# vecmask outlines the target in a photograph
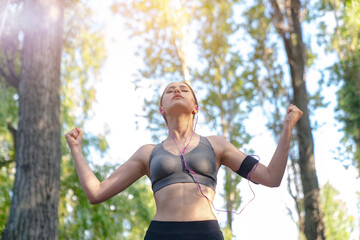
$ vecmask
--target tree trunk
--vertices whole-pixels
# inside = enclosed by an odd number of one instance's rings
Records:
[[[314,158],[313,140],[310,123],[308,107],[308,97],[305,82],[305,74],[306,52],[302,37],[302,32],[300,20],[300,14],[301,6],[299,0],[287,0],[286,6],[287,10],[290,15],[287,20],[288,24],[287,29],[284,25],[284,17],[276,0],[271,0],[274,12],[275,25],[284,42],[289,64],[293,91],[293,103],[299,107],[304,113],[302,117],[296,125],[298,137],[299,157],[299,164],[303,189],[305,213],[305,224],[304,229],[306,238],[310,240],[317,239],[325,239],[325,232],[320,203],[319,186],[315,169]]]
[[[60,66],[62,46],[63,20],[63,12],[64,4],[63,0],[25,0],[23,8],[24,28],[24,37],[22,53],[22,63],[19,87],[19,127],[17,135],[16,158],[16,173],[10,212],[5,229],[2,235],[2,240],[13,239],[58,239],[58,208],[60,180],[61,142],[60,107]]]

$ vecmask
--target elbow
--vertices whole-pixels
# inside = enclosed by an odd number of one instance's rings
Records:
[[[277,188],[281,185],[279,184],[274,184],[269,187],[273,188]]]
[[[95,205],[100,203],[103,202],[103,201],[98,198],[97,198],[94,196],[87,196],[88,200],[91,205]]]
[[[280,180],[274,179],[270,179],[270,178],[261,183],[263,185],[270,188],[278,188],[281,184],[281,178]]]
[[[88,199],[90,204],[93,205],[99,204],[99,203],[103,202],[103,201],[95,199]]]
[[[278,174],[270,172],[268,168],[267,174],[264,180],[265,180],[265,184],[264,185],[271,188],[276,188],[280,186],[281,184],[282,178],[282,174],[281,176]]]
[[[99,202],[94,198],[88,197],[88,202],[92,205],[98,204]]]
[[[281,180],[279,181],[273,181],[268,184],[268,187],[273,188],[278,188],[281,184]]]
[[[88,199],[90,204],[92,205],[96,205],[97,204],[101,202],[95,200],[89,199]]]

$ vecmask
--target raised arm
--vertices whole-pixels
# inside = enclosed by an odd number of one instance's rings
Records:
[[[142,176],[148,173],[147,165],[146,162],[151,150],[151,145],[146,145],[142,147],[131,156],[131,158],[117,169],[107,178],[104,181],[100,182],[94,174],[83,155],[81,149],[82,131],[76,128],[64,135],[69,146],[75,163],[76,169],[80,183],[88,199],[91,204],[96,204],[104,201],[123,191]]]
[[[290,146],[290,142],[293,129],[296,123],[301,117],[304,113],[294,105],[290,105],[287,110],[284,123],[283,128],[277,147],[273,156],[269,164],[266,168],[260,166],[259,170],[251,174],[251,178],[256,182],[256,180],[269,182],[271,186],[279,186],[282,180],[286,167]]]
[[[254,171],[250,175],[250,179],[254,182],[267,186],[272,187],[278,187],[282,180],[285,170],[290,146],[290,142],[292,131],[296,123],[302,115],[302,111],[295,106],[291,104],[288,108],[285,118],[281,135],[277,147],[273,156],[268,166],[265,166],[260,162]],[[222,145],[224,150],[223,155],[222,162],[225,166],[230,167],[234,172],[238,171],[246,156],[246,154],[242,153],[231,144],[227,142]]]

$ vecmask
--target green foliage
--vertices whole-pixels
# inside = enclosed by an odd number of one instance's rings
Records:
[[[323,213],[327,239],[335,240],[350,239],[351,234],[354,232],[354,217],[348,214],[347,210],[346,203],[338,197],[339,193],[328,181],[321,189],[320,193],[321,197],[322,211]],[[302,232],[300,232],[299,240],[307,239]],[[301,213],[299,214],[304,214],[304,209],[300,209]],[[303,202],[303,198],[298,200]]]
[[[100,204],[95,205],[91,205],[88,201],[82,189],[77,176],[74,172],[75,167],[72,160],[65,160],[63,163],[64,174],[62,176],[62,192],[60,207],[60,239],[143,239],[145,233],[149,223],[154,214],[155,205],[150,187],[145,181],[145,177],[141,179],[120,194]],[[104,179],[118,167],[106,164],[101,166],[96,165],[92,167],[95,174],[100,181]]]
[[[62,94],[61,98],[62,102],[62,117],[64,125],[64,129],[66,130],[75,126],[82,126],[85,120],[89,118],[91,107],[95,99],[96,92],[94,86],[95,82],[100,80],[98,76],[100,68],[103,64],[106,58],[104,42],[104,36],[100,29],[94,27],[93,19],[91,21],[92,11],[80,1],[78,4],[68,8],[65,11],[65,25],[63,41],[62,70],[61,74],[62,82]],[[81,119],[81,122],[76,121]]]
[[[13,136],[11,134],[8,128],[8,123],[12,123],[17,122],[17,106],[16,102],[13,97],[15,96],[15,89],[7,87],[5,83],[4,79],[0,78],[0,145],[0,213],[0,234],[4,230],[7,218],[10,208],[10,190],[12,186],[14,180],[15,170],[15,153]]]
[[[324,23],[322,23],[322,37],[328,45],[328,50],[335,52],[338,56],[338,61],[330,68],[332,82],[340,86],[337,95],[338,102],[337,109],[337,119],[344,123],[343,130],[345,134],[343,141],[346,145],[345,149],[349,152],[353,154],[352,161],[354,166],[358,167],[360,173],[360,114],[358,110],[360,107],[360,51],[359,47],[360,41],[360,23],[359,19],[360,5],[360,1],[351,0],[343,2],[341,1],[330,1],[324,0],[319,2],[319,9],[327,11],[333,14],[337,23],[333,30],[326,28]],[[326,38],[327,34],[331,36]]]
[[[233,239],[233,235],[231,230],[229,226],[227,226],[223,229],[222,229],[224,237],[224,240],[231,240]]]
[[[139,70],[140,77],[134,81],[136,89],[153,89],[156,94],[150,99],[144,99],[144,103],[143,107],[144,113],[138,116],[148,118],[148,124],[147,129],[151,131],[153,140],[158,142],[164,134],[165,123],[162,117],[158,112],[160,97],[160,90],[164,82],[179,81],[186,81],[183,69],[189,69],[188,65],[184,62],[186,58],[184,48],[184,42],[188,40],[188,31],[187,27],[190,23],[192,11],[190,7],[183,7],[191,2],[187,1],[157,0],[153,1],[141,0],[139,1],[128,1],[120,3],[115,2],[112,6],[113,13],[123,16],[127,27],[130,31],[130,37],[136,39],[142,39],[142,44],[138,46],[136,54],[142,57],[145,67]]]
[[[15,176],[15,164],[14,162],[4,167],[0,167],[0,235],[5,228],[7,217],[10,211],[11,197],[11,192],[9,191],[12,187]]]
[[[259,80],[259,84],[260,102],[268,120],[267,126],[273,133],[276,140],[279,138],[282,131],[283,118],[290,103],[294,103],[307,112],[308,108],[310,113],[317,107],[324,106],[323,99],[321,95],[322,89],[320,84],[317,92],[309,98],[305,88],[302,89],[303,93],[299,94],[299,85],[304,86],[301,82],[305,77],[305,72],[307,67],[311,67],[316,57],[311,48],[303,43],[302,20],[303,15],[308,22],[312,19],[311,10],[309,14],[307,7],[307,1],[269,1],[257,0],[251,2],[250,6],[245,11],[245,20],[244,27],[253,44],[252,52],[249,53],[249,62],[254,65],[252,68],[257,69],[253,77]],[[306,214],[310,213],[309,209],[305,206],[301,196],[303,196],[303,187],[308,190],[310,185],[316,186],[317,182],[316,175],[310,184],[307,177],[301,176],[300,169],[307,160],[299,162],[299,156],[300,150],[303,145],[296,141],[291,141],[290,153],[289,154],[291,162],[288,166],[289,173],[288,180],[288,189],[295,202],[297,214],[300,221],[298,225],[301,238],[304,238],[301,232],[304,231],[305,224],[313,224],[311,219],[309,223],[305,222],[310,218],[304,218],[304,212],[306,209]],[[316,204],[310,208],[315,214]],[[293,134],[293,140],[297,140],[296,138],[297,134]],[[303,120],[307,121],[310,119],[305,119],[303,115]],[[313,238],[317,238],[314,234]]]
[[[236,147],[246,152],[245,145],[250,141],[250,136],[246,131],[243,122],[247,117],[257,93],[258,83],[256,78],[251,78],[250,73],[251,69],[246,67],[237,46],[230,39],[238,34],[239,23],[234,20],[234,15],[233,10],[236,6],[237,1],[215,1],[201,1],[199,8],[195,16],[200,25],[197,37],[198,50],[199,54],[199,61],[206,63],[203,67],[197,69],[195,79],[203,89],[206,89],[204,98],[201,102],[201,108],[210,127],[217,131],[218,135],[222,135]],[[225,169],[224,182],[224,191],[223,196],[226,209],[230,211],[238,209],[241,203],[240,191],[238,185],[241,179],[229,169]],[[228,220],[224,234],[226,239],[231,239],[232,220],[232,216],[228,214]]]
[[[17,128],[18,118],[18,98],[17,91],[14,87],[10,85],[6,78],[7,77],[14,80],[14,77],[18,76],[20,71],[19,41],[17,37],[20,26],[19,22],[14,20],[20,9],[19,2],[12,2],[11,8],[8,12],[7,22],[6,26],[3,30],[3,34],[0,43],[0,68],[1,72],[0,79],[0,236],[5,227],[7,218],[10,210],[11,196],[11,190],[15,176],[15,140],[10,130],[11,127]]]
[[[17,118],[18,120],[17,114],[18,104],[16,100],[17,96],[16,90],[12,87],[9,87],[6,83],[4,78],[0,78],[0,106],[1,104],[0,113],[0,162],[4,163],[8,161],[15,161],[15,157],[14,140],[9,129],[9,124],[15,127],[17,126]]]
[[[91,10],[80,1],[75,3],[69,1],[65,13],[65,25],[63,40],[62,70],[61,75],[62,84],[61,89],[62,93],[61,98],[62,102],[61,106],[62,128],[63,133],[76,126],[83,129],[85,121],[91,117],[91,106],[95,100],[96,92],[94,86],[95,82],[98,81],[98,73],[106,57],[104,48],[103,33],[98,29],[94,28],[94,24],[91,19],[92,14]],[[62,239],[75,239],[82,235],[84,239],[93,238],[94,235],[103,237],[111,232],[104,231],[103,225],[104,220],[98,212],[100,207],[95,208],[96,211],[92,214],[91,208],[85,208],[89,206],[80,186],[72,159],[64,138],[62,138],[62,160],[61,191],[59,211],[59,237]],[[106,150],[108,146],[104,137],[100,133],[97,137],[85,132],[82,144],[84,155],[88,157],[91,148],[98,149],[102,155]],[[88,225],[96,225],[92,228],[94,232],[85,231]],[[78,214],[78,212],[82,210],[82,214]],[[108,229],[112,230],[110,226]]]
[[[7,21],[6,27],[3,28],[2,38],[0,42],[0,110],[0,163],[7,161],[15,161],[14,140],[11,135],[8,124],[16,128],[18,119],[18,103],[17,101],[18,97],[16,87],[11,83],[15,83],[15,78],[19,76],[20,70],[20,59],[19,50],[20,42],[18,36],[20,29],[20,23],[15,19],[21,10],[20,4],[18,2],[14,2],[9,5]]]
[[[91,205],[84,194],[78,180],[74,165],[64,139],[63,140],[63,168],[61,192],[61,203],[59,209],[60,220],[59,231],[59,238],[64,239],[128,239],[131,235],[131,239],[142,239],[145,231],[153,214],[155,208],[151,201],[152,197],[152,191],[145,183],[144,179],[140,180],[120,195],[98,205]],[[86,120],[91,117],[91,107],[95,99],[94,83],[98,80],[98,73],[106,57],[102,32],[93,28],[94,24],[91,19],[91,10],[78,2],[77,8],[68,9],[66,16],[70,27],[64,34],[64,52],[62,60],[63,68],[63,81],[62,90],[63,94],[62,111],[63,127],[64,131],[75,126],[82,128]],[[95,136],[85,133],[83,141],[83,150],[85,157],[89,156],[91,148],[98,150],[102,154],[107,151],[106,133]],[[116,166],[106,165],[100,166],[93,166],[95,173],[101,181],[114,170]],[[142,200],[150,205],[144,205]]]
[[[348,216],[347,209],[345,203],[341,200],[337,199],[339,192],[331,186],[328,181],[321,190],[321,198],[323,210],[325,227],[328,240],[329,239],[335,240],[350,239],[351,234],[354,230],[354,220],[353,216]]]
[[[128,1],[125,3],[114,3],[112,7],[113,11],[120,14],[125,17],[127,27],[131,30],[131,37],[140,37],[144,42],[138,49],[137,54],[143,57],[146,68],[139,70],[143,78],[150,79],[165,78],[175,80],[182,80],[182,63],[179,54],[182,50],[180,45],[186,36],[186,30],[181,30],[190,22],[190,13],[186,11],[187,9],[180,6],[176,6],[172,0],[156,0],[152,1],[142,0],[139,1]]]
[[[282,130],[282,116],[291,99],[291,96],[289,92],[290,84],[285,78],[287,69],[284,69],[283,64],[281,61],[282,47],[279,43],[279,38],[275,29],[272,24],[272,20],[268,5],[266,5],[266,1],[258,0],[254,2],[245,10],[244,15],[245,20],[243,26],[252,41],[252,50],[249,54],[248,69],[250,69],[249,74],[252,79],[256,79],[259,83],[256,85],[258,93],[258,101],[263,107],[264,112],[267,116],[268,120],[267,127],[273,131],[275,138],[278,138]]]
[[[238,48],[229,40],[238,33],[239,24],[235,22],[233,10],[238,1],[214,1],[130,1],[126,3],[117,3],[112,6],[113,11],[125,17],[128,28],[131,32],[131,36],[142,39],[145,43],[138,47],[138,55],[143,57],[145,67],[139,70],[141,77],[146,80],[152,82],[154,86],[139,80],[135,82],[140,89],[140,84],[150,86],[157,92],[160,88],[161,82],[156,83],[156,79],[162,78],[166,81],[193,81],[196,93],[199,88],[204,96],[200,104],[201,113],[205,115],[206,121],[213,130],[224,136],[238,148],[242,148],[250,140],[250,136],[246,133],[243,122],[251,108],[250,103],[254,98],[258,84],[256,78],[252,78],[249,72],[256,69],[246,68],[240,55]],[[164,121],[158,113],[159,96],[155,95],[151,100],[145,99],[144,106],[144,115],[149,121],[149,128],[153,133],[154,139],[158,141],[159,129],[163,129]],[[237,188],[240,178],[227,170],[224,196],[227,202],[226,207],[230,210],[237,209],[241,202],[240,193]],[[193,56],[194,52],[198,53],[198,64],[189,64],[189,56]],[[187,70],[191,73],[190,77],[187,76]],[[187,44],[192,40],[194,44]]]
[[[62,138],[62,163],[61,186],[59,212],[59,239],[84,239],[129,239],[142,239],[150,218],[153,216],[155,207],[151,201],[153,193],[143,179],[139,181],[119,197],[115,197],[105,203],[94,206],[89,204],[80,186],[73,162],[64,138]],[[91,10],[81,1],[70,1],[66,1],[61,74],[61,104],[62,129],[63,133],[75,126],[83,128],[85,121],[91,118],[91,108],[96,96],[96,92],[94,86],[95,82],[99,80],[98,73],[106,58],[103,33],[99,30],[91,19]],[[15,154],[13,139],[7,126],[9,122],[13,127],[17,128],[18,108],[17,90],[9,85],[9,79],[0,77],[0,208],[0,235],[4,228],[9,211],[11,196],[11,191],[15,173]],[[1,46],[3,51],[0,55],[0,66],[9,77],[12,66],[18,75],[21,65],[21,34],[20,27],[16,25],[17,21],[9,21],[13,24],[7,26],[4,30],[4,36]],[[103,155],[108,147],[106,140],[106,132],[95,136],[85,132],[83,142],[84,155],[89,157],[90,149],[96,149]],[[106,164],[105,166],[94,166],[96,174],[102,179],[116,168]],[[16,19],[18,12],[14,11],[12,17]],[[148,208],[142,201],[148,203]]]

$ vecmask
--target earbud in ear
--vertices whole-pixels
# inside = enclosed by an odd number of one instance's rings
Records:
[[[191,113],[195,114],[198,113],[198,106],[196,106],[194,111]]]

